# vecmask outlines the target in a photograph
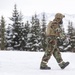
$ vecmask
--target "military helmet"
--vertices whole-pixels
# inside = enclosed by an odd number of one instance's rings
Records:
[[[61,19],[65,17],[66,16],[60,13],[56,13],[55,18],[60,18]]]

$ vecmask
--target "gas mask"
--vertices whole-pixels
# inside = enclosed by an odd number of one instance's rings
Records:
[[[63,23],[62,19],[59,23],[59,24],[63,24]]]

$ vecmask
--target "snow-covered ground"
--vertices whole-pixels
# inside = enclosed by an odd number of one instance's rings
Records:
[[[70,65],[65,68],[66,69],[61,70],[53,56],[51,58],[49,61],[48,65],[51,67],[51,70],[41,70],[39,69],[42,56],[43,56],[44,52],[33,52],[19,51],[0,51],[0,75],[68,75],[66,74],[71,75],[75,75],[75,54],[73,53],[65,52],[67,53],[61,53],[64,60],[65,61],[69,61],[70,63]]]

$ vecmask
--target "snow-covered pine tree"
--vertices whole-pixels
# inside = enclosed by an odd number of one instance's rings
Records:
[[[22,26],[22,40],[21,45],[22,49],[27,51],[29,49],[28,44],[28,35],[30,31],[30,25],[28,21],[25,23],[26,24]]]
[[[1,40],[0,38],[1,43],[1,47],[0,45],[2,51],[3,49],[4,51],[6,43],[5,34],[5,20],[3,16],[1,17],[0,28],[0,34]]]
[[[6,29],[6,49],[8,50],[12,50],[12,44],[11,46],[12,40],[11,42],[12,38],[12,28],[10,24],[9,24]]]
[[[45,16],[46,16],[44,12],[42,16],[43,18],[42,17],[42,21],[41,34],[41,41],[43,50],[45,51],[46,45],[45,41],[46,37],[45,35],[46,27],[46,20]]]
[[[70,45],[71,47],[69,51],[71,51],[75,52],[75,29],[73,25],[73,22],[69,21],[68,24],[68,35],[70,38]]]
[[[70,37],[73,36],[74,32],[74,29],[73,24],[70,20],[68,23],[68,35],[70,35]]]
[[[11,18],[9,19],[13,22],[12,27],[12,32],[13,34],[12,39],[12,43],[13,49],[20,50],[20,46],[22,39],[21,41],[22,36],[21,38],[22,34],[22,21],[23,17],[21,13],[18,12],[16,4],[14,6],[14,10]]]
[[[27,38],[26,50],[28,51],[32,51],[32,46],[33,42],[32,44],[33,39],[32,41],[33,36],[32,29],[34,25],[35,21],[34,23],[35,20],[33,15],[31,21],[30,31],[28,35],[27,36],[28,40]]]
[[[30,39],[30,43],[31,51],[40,51],[41,39],[41,32],[40,23],[38,18],[36,14],[34,15],[36,16],[32,17],[31,24],[32,24],[30,33],[31,33]]]

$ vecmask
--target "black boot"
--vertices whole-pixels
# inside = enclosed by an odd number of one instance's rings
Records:
[[[60,64],[61,69],[63,69],[69,65],[69,62],[64,62]]]
[[[40,66],[40,69],[45,70],[50,70],[51,68],[52,67],[44,66]]]

